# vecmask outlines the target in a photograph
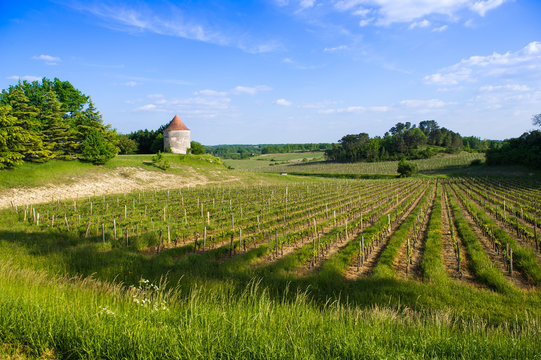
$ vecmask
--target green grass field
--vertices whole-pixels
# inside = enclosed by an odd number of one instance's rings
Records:
[[[365,162],[357,163],[311,163],[288,165],[278,165],[264,170],[274,171],[312,173],[351,174],[379,174],[398,175],[397,171],[398,161],[381,162],[369,163]],[[480,160],[484,161],[484,154],[463,152],[459,154],[441,154],[429,159],[413,160],[410,161],[418,165],[419,173],[428,175],[441,174],[447,174],[462,171],[474,160]]]
[[[458,280],[440,257],[444,250],[442,220],[446,213],[442,194],[449,196],[457,227],[471,238],[475,224],[466,222],[454,193],[456,180],[424,178],[415,179],[351,180],[313,178],[230,170],[202,158],[171,158],[173,171],[197,170],[211,176],[238,176],[238,182],[179,190],[109,195],[0,210],[0,344],[0,357],[61,359],[106,358],[170,359],[227,358],[235,359],[480,358],[538,358],[541,345],[541,293],[537,282],[520,286],[510,282],[502,271],[492,266],[490,276],[476,272],[477,257],[470,258],[474,280]],[[506,198],[508,209],[523,206],[527,220],[539,217],[533,199],[541,193],[540,181],[498,178],[496,182],[482,179],[460,183],[462,187],[477,185],[490,190],[487,203]],[[89,167],[85,164],[60,162],[26,166],[0,175],[15,183],[7,174],[59,174],[57,181],[75,181],[76,174],[98,174],[124,167],[150,167],[145,156],[125,156],[104,167]],[[421,255],[413,273],[405,278],[395,265],[402,261],[405,239],[421,233],[423,213],[427,224],[427,262]],[[365,266],[385,269],[385,276],[355,274],[362,238],[377,253],[381,247],[384,255]],[[518,262],[516,272],[540,270],[534,259],[527,267]],[[394,223],[388,239],[376,244],[374,238],[386,234],[387,221]],[[29,186],[41,185],[40,175],[28,180]],[[518,250],[534,246],[522,241],[513,245]],[[492,260],[483,255],[483,267]],[[101,224],[107,224],[104,239]],[[485,253],[477,244],[476,253]],[[503,286],[490,286],[495,280]],[[155,169],[157,178],[164,171]],[[209,239],[201,242],[208,230]]]
[[[303,163],[303,159],[308,162],[315,161],[320,161],[324,160],[324,152],[307,152],[303,153],[293,153],[271,154],[266,154],[260,155],[247,159],[240,160],[224,159],[222,163],[234,169],[244,170],[257,169],[272,169],[275,164],[283,165],[286,164],[294,164]]]

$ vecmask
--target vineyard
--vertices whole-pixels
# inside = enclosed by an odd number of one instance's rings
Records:
[[[347,163],[308,162],[304,163],[285,164],[281,164],[273,166],[263,167],[259,166],[255,169],[247,159],[242,162],[229,162],[234,167],[240,169],[245,169],[264,171],[318,174],[378,174],[397,175],[397,169],[398,161],[367,162]],[[473,161],[484,161],[485,155],[482,153],[472,153],[462,152],[458,154],[439,155],[428,159],[412,160],[417,166],[420,173],[427,174],[435,174],[450,173],[463,170],[469,166]]]
[[[189,351],[193,354],[232,357],[285,357],[293,351],[298,358],[311,354],[310,326],[329,327],[328,347],[314,350],[322,357],[358,357],[353,318],[367,334],[378,315],[385,324],[393,317],[406,334],[419,331],[419,323],[405,320],[408,310],[416,313],[427,337],[419,342],[417,337],[367,341],[366,346],[380,346],[381,356],[398,356],[391,349],[401,340],[414,357],[469,357],[461,352],[492,357],[538,357],[539,339],[541,264],[541,211],[538,201],[541,197],[541,183],[537,178],[475,178],[437,179],[347,180],[296,181],[281,185],[211,186],[127,193],[31,205],[15,203],[2,212],[2,237],[0,254],[4,260],[0,268],[4,303],[25,298],[29,280],[34,277],[46,288],[46,278],[59,275],[63,295],[51,295],[59,287],[29,291],[36,298],[53,307],[50,297],[71,298],[83,311],[57,318],[23,300],[19,310],[29,314],[23,318],[0,312],[1,337],[14,340],[21,336],[13,325],[19,321],[38,343],[37,350],[53,347],[61,353],[75,344],[81,349],[77,356],[85,356],[84,342],[110,335],[112,353],[92,353],[97,357],[124,357],[123,346],[141,346],[145,357],[178,357],[176,351]],[[228,333],[219,341],[215,332],[190,336],[191,345],[183,345],[178,333],[171,330],[176,314],[185,314],[184,331],[192,331],[194,303],[200,302],[201,316],[221,317],[209,309],[220,308],[228,315],[227,324],[215,325]],[[70,337],[71,344],[62,343],[62,330],[51,334],[39,319],[50,316],[49,322],[67,322],[84,333],[88,332],[76,324],[85,321],[105,333]],[[170,347],[148,348],[150,339],[128,339],[124,330],[113,336],[115,326],[133,327],[132,312],[146,331],[155,326],[161,329],[154,341],[171,343]],[[262,319],[257,330],[246,319],[233,326],[233,313],[240,317],[261,316],[287,322],[275,328]],[[304,336],[302,350],[283,338],[291,335]],[[227,341],[243,341],[246,353],[237,353]],[[291,329],[293,318],[304,312],[309,320]],[[85,298],[84,283],[103,293]],[[482,344],[470,344],[462,333],[477,337]],[[159,319],[159,325],[147,323],[148,318]],[[7,283],[21,285],[7,292]],[[366,307],[366,313],[353,315],[359,308]],[[280,337],[261,336],[266,330]],[[388,307],[383,313],[372,306]],[[122,320],[113,314],[125,314]]]

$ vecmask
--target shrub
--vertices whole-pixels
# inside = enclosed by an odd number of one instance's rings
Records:
[[[406,161],[403,157],[399,162],[397,171],[400,175],[400,177],[408,177],[412,175],[418,171],[418,168],[416,164],[409,162]]]
[[[117,148],[111,143],[106,141],[103,135],[99,132],[95,130],[89,131],[89,133],[84,141],[83,141],[81,153],[81,160],[90,162],[97,165],[101,165],[106,163],[110,159],[116,156]]]

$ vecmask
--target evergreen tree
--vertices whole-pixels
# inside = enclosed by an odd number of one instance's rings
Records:
[[[19,150],[25,161],[34,161],[41,162],[50,159],[53,155],[51,151],[46,148],[40,136],[41,126],[37,118],[39,109],[31,103],[20,87],[16,87],[7,95],[5,101],[11,108],[10,114],[16,118],[15,126],[19,127],[19,131],[23,133],[24,142],[20,143],[23,147]]]
[[[44,100],[43,111],[40,115],[40,119],[45,126],[44,132],[46,145],[53,153],[56,158],[68,160],[74,159],[79,145],[76,141],[75,133],[63,117],[63,112],[61,108],[61,104],[57,99],[56,94],[51,90],[45,94]]]
[[[21,127],[17,126],[17,118],[11,115],[11,107],[8,105],[0,105],[0,169],[13,167],[22,163],[24,158],[23,151],[24,153],[24,138]]]
[[[97,165],[105,164],[108,160],[116,156],[118,149],[111,143],[107,141],[104,137],[102,133],[96,130],[91,130],[88,134],[82,145],[81,154],[81,159],[85,161],[91,162]]]

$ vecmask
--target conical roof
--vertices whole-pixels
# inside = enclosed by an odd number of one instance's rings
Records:
[[[191,130],[186,127],[186,126],[176,114],[174,117],[168,125],[164,130],[164,131],[181,130]]]

